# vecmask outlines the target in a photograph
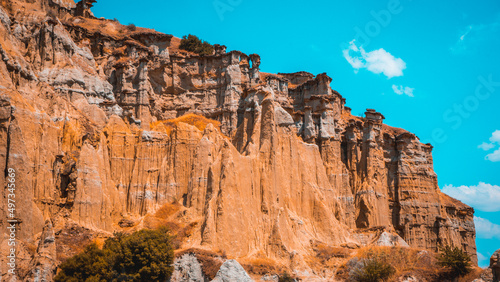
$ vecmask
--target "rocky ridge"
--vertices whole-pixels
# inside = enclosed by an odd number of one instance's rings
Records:
[[[332,79],[325,74],[314,75],[306,72],[271,74],[260,72],[260,56],[236,51],[227,52],[224,46],[216,45],[214,55],[201,56],[179,49],[179,38],[142,28],[131,29],[114,21],[94,18],[89,9],[94,1],[75,3],[71,0],[1,0],[0,12],[0,164],[2,171],[15,168],[17,191],[17,238],[25,247],[19,248],[20,279],[38,273],[48,277],[47,267],[54,267],[58,234],[73,226],[86,230],[89,242],[117,231],[146,226],[145,219],[166,204],[177,204],[183,208],[171,217],[181,224],[194,225],[192,234],[181,247],[224,251],[231,258],[268,257],[295,270],[313,272],[307,262],[312,253],[312,242],[354,248],[374,242],[387,230],[382,242],[403,240],[412,247],[436,251],[439,245],[458,245],[476,260],[473,209],[440,192],[433,166],[432,145],[423,143],[411,132],[384,124],[382,114],[368,108],[363,118],[352,115],[342,95],[331,88]],[[192,113],[217,121],[220,126],[209,123],[202,127],[182,122],[165,122]],[[2,230],[6,230],[7,206],[1,205]],[[6,174],[1,174],[0,183],[6,183]],[[2,253],[8,252],[2,240]],[[5,188],[1,196],[8,199]]]

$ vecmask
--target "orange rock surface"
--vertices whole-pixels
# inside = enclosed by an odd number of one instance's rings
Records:
[[[399,235],[409,246],[436,251],[439,245],[459,245],[476,260],[473,209],[441,193],[433,170],[432,145],[421,143],[414,134],[383,124],[384,115],[369,109],[362,118],[351,115],[343,97],[330,87],[331,78],[324,74],[314,75],[304,72],[278,75],[259,73],[260,57],[219,47],[213,56],[201,56],[178,49],[180,39],[146,29],[131,30],[113,21],[79,16],[72,0],[1,0],[0,10],[0,170],[15,168],[17,198],[19,278],[33,277],[35,270],[49,277],[47,269],[57,265],[56,250],[73,250],[70,240],[58,240],[59,233],[85,229],[85,242],[109,236],[116,230],[133,230],[153,225],[153,215],[167,204],[181,205],[164,219],[194,228],[181,247],[225,252],[229,258],[248,260],[263,257],[298,271],[309,271],[308,257],[313,256],[318,245],[354,248],[376,241],[373,229]],[[6,229],[7,207],[0,205],[3,233]],[[1,241],[2,260],[7,249]],[[6,175],[0,174],[0,183],[6,183]],[[0,198],[7,199],[4,188]]]

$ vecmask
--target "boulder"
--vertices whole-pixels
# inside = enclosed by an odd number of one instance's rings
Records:
[[[249,282],[253,281],[240,264],[235,260],[228,260],[223,263],[212,282]]]

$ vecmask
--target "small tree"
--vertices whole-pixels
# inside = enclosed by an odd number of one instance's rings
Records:
[[[135,24],[131,23],[128,25],[127,24],[127,29],[130,31],[136,31],[137,27],[136,28]]]
[[[165,228],[155,230],[141,230],[129,235],[119,233],[113,238],[107,239],[104,246],[101,251],[95,244],[91,244],[81,253],[67,260],[60,265],[60,271],[54,279],[55,282],[64,281],[74,282],[79,281],[166,281],[171,275],[173,271],[172,265],[174,257],[173,250],[170,244],[170,239]]]
[[[440,252],[437,258],[439,265],[450,269],[450,274],[454,277],[462,276],[468,273],[472,270],[471,261],[470,257],[463,251],[459,247],[455,247],[445,246]]]
[[[184,36],[181,40],[180,47],[178,48],[188,51],[196,53],[202,55],[209,55],[213,54],[214,50],[214,47],[209,43],[198,38],[197,36],[189,34],[188,36]]]
[[[110,250],[115,256],[113,262],[112,267],[120,281],[163,281],[172,274],[173,269],[171,265],[174,257],[173,253],[173,249],[170,244],[168,236],[165,229],[157,230],[144,230],[138,231],[130,235],[125,235],[121,234],[106,241],[104,248]]]

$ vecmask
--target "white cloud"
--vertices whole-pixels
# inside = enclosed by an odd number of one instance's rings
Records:
[[[442,192],[467,204],[473,207],[478,210],[486,212],[496,212],[500,211],[500,186],[495,185],[487,184],[483,182],[479,182],[478,186],[461,186],[455,187],[451,185],[446,185],[442,188]]]
[[[497,130],[493,132],[491,137],[488,139],[492,142],[495,142],[500,143],[500,130]]]
[[[491,149],[496,148],[496,150],[490,154],[486,155],[485,159],[494,162],[499,162],[500,160],[500,146],[498,147],[496,146],[500,144],[500,130],[495,130],[492,134],[492,135],[489,139],[490,143],[483,142],[482,144],[477,147],[487,151]]]
[[[381,48],[377,50],[366,52],[362,46],[358,47],[353,39],[350,43],[349,47],[343,51],[344,58],[349,62],[356,72],[360,69],[365,68],[370,71],[377,74],[383,73],[388,78],[403,76],[403,71],[406,67],[406,63],[400,58],[396,58],[388,52]]]
[[[483,142],[482,144],[478,146],[478,148],[483,149],[485,151],[487,151],[495,147],[495,145],[491,143],[489,143]]]
[[[500,160],[500,148],[496,150],[492,153],[488,154],[485,158],[485,159],[490,161],[493,162],[499,162]]]
[[[476,231],[476,235],[478,238],[487,239],[500,239],[500,225],[493,223],[486,219],[474,216],[475,227]]]
[[[401,85],[397,86],[398,85],[392,85],[392,88],[395,93],[399,95],[405,94],[406,95],[410,97],[414,97],[413,93],[414,89],[415,88],[405,87]]]

